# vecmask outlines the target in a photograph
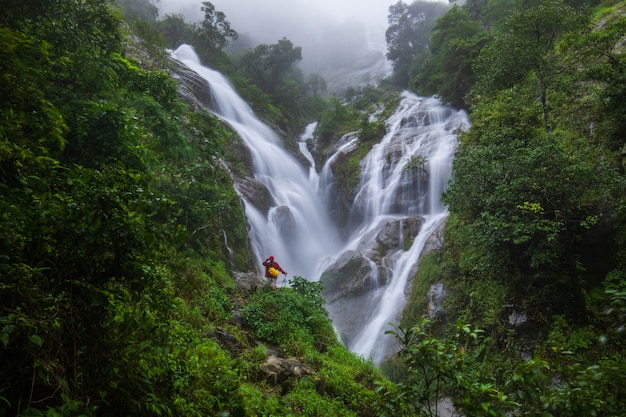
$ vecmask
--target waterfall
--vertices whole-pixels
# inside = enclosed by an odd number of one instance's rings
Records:
[[[298,161],[284,149],[281,141],[273,131],[256,117],[250,107],[239,97],[226,78],[216,71],[201,65],[192,47],[187,45],[183,45],[173,52],[173,57],[204,78],[210,85],[215,113],[236,131],[250,150],[255,179],[262,183],[270,192],[275,204],[265,216],[251,204],[245,204],[245,212],[251,228],[250,237],[258,265],[261,271],[261,261],[272,254],[290,276],[298,275],[310,279],[314,276],[318,260],[337,250],[339,243],[336,230],[326,216],[326,211],[317,195],[316,182],[309,179],[309,175]]]
[[[311,164],[305,169],[299,161],[286,151],[277,135],[256,117],[250,108],[236,93],[228,81],[220,73],[202,66],[191,46],[183,45],[172,53],[173,57],[205,79],[210,84],[214,112],[237,132],[250,150],[255,180],[264,184],[275,202],[265,214],[246,201],[245,210],[250,226],[250,238],[259,268],[263,259],[272,254],[291,275],[299,275],[311,280],[323,279],[326,272],[352,256],[363,259],[363,277],[345,277],[351,279],[361,279],[370,291],[351,301],[338,296],[327,305],[333,323],[346,344],[353,352],[369,357],[377,364],[392,351],[390,337],[382,337],[388,322],[397,322],[406,302],[407,283],[414,276],[419,258],[431,235],[445,220],[447,213],[440,200],[450,175],[457,133],[468,125],[466,114],[443,106],[437,99],[419,97],[406,91],[397,110],[387,121],[387,133],[362,162],[360,185],[351,210],[341,217],[347,220],[340,238],[339,225],[331,220],[337,207],[332,201],[336,195],[331,166],[338,154],[351,152],[358,144],[359,139],[355,133],[344,136],[338,144],[336,153],[329,158],[318,173],[306,143],[313,135],[315,124],[309,125],[299,140],[300,151]],[[380,254],[382,237],[393,243]]]
[[[368,286],[373,289],[364,296],[355,297],[352,302],[343,299],[329,303],[329,311],[340,334],[344,326],[344,342],[354,352],[370,358],[377,364],[396,349],[394,337],[384,335],[389,323],[398,323],[406,302],[407,284],[415,274],[419,258],[429,238],[445,221],[447,212],[440,199],[450,177],[458,132],[469,125],[466,113],[442,106],[438,99],[420,97],[405,91],[398,109],[387,121],[387,134],[371,150],[363,161],[359,188],[351,212],[351,234],[344,248],[344,253],[335,258],[342,261],[347,253],[353,260],[362,257],[364,265],[370,265],[368,276],[362,277],[365,284],[377,279],[381,270],[387,274],[382,287]],[[422,224],[408,249],[402,232],[407,224]],[[356,326],[343,318],[349,313],[348,309],[362,317],[362,322]],[[383,242],[388,242],[388,248],[380,249]],[[397,231],[396,235],[387,235],[391,231]]]

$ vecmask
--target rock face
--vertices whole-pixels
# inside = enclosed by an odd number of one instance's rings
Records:
[[[275,205],[275,202],[271,194],[264,184],[250,177],[244,178],[235,178],[235,187],[238,193],[247,201],[251,204],[260,212],[266,216],[271,207]]]
[[[389,219],[363,238],[356,250],[350,250],[342,253],[332,265],[325,270],[320,279],[323,286],[323,295],[327,301],[327,309],[342,342],[349,347],[369,319],[372,310],[376,308],[377,297],[372,296],[378,291],[383,291],[391,275],[387,265],[391,263],[393,258],[408,249],[419,232],[424,222],[422,218]],[[441,305],[445,292],[442,287],[432,288],[429,298],[433,316],[443,313]],[[441,247],[443,226],[429,237],[420,256],[424,256],[433,250]],[[411,278],[407,283],[405,292],[408,296],[412,282]]]
[[[382,290],[391,275],[387,266],[392,262],[392,258],[412,245],[413,241],[419,232],[424,221],[422,218],[388,219],[365,236],[355,250],[346,251],[338,257],[335,263],[325,270],[320,279],[324,288],[323,294],[327,301],[327,310],[344,344],[349,346],[368,319],[372,311],[376,306],[375,302],[376,298],[371,296],[374,292]]]
[[[171,75],[179,83],[179,93],[183,98],[194,110],[203,109],[212,110],[207,107],[206,103],[212,103],[213,101],[211,89],[207,81],[198,74],[180,63],[178,60],[171,60],[172,67]]]
[[[260,273],[252,272],[234,272],[235,285],[239,288],[245,291],[250,291],[261,288],[267,284],[267,281],[262,277]]]
[[[282,236],[287,237],[291,237],[295,235],[296,229],[296,221],[293,214],[288,206],[279,206],[273,213],[273,223],[276,224],[281,233]]]
[[[442,282],[438,282],[431,285],[427,294],[428,305],[427,307],[428,311],[427,312],[429,317],[435,319],[440,317],[444,313],[443,303],[446,293]]]

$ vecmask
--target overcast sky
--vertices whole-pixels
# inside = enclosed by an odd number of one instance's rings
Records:
[[[253,47],[261,43],[273,44],[284,37],[290,40],[294,45],[302,48],[302,60],[299,66],[307,73],[313,72],[321,74],[328,79],[339,72],[348,73],[355,69],[373,68],[379,65],[384,65],[387,48],[385,37],[389,7],[399,0],[210,0],[218,11],[224,12],[233,29],[240,35],[239,43],[247,47]],[[182,14],[188,22],[199,22],[204,17],[200,8],[203,0],[157,0],[161,16],[165,14]],[[404,0],[406,4],[414,0]]]
[[[224,12],[234,29],[243,33],[248,32],[265,31],[269,33],[282,31],[287,32],[302,27],[313,29],[317,26],[324,26],[328,24],[340,24],[350,21],[366,22],[370,24],[385,25],[389,6],[393,4],[398,0],[213,0],[216,9]],[[180,13],[190,18],[194,12],[201,16],[200,8],[201,0],[160,0],[159,4],[164,13]],[[289,38],[289,33],[285,33],[280,37],[285,36]]]
[[[248,35],[256,44],[263,43],[272,44],[285,37],[303,49],[303,66],[315,72],[321,71],[321,61],[329,59],[355,61],[357,56],[373,49],[384,55],[386,51],[384,35],[387,25],[388,8],[398,0],[212,0],[218,11],[224,12],[233,29],[243,37]],[[202,0],[160,0],[158,4],[162,14],[183,14],[188,21],[197,21],[203,18],[200,8]]]

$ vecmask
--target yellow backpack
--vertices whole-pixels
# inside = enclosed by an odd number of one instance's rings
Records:
[[[276,268],[272,267],[271,266],[268,270],[269,275],[274,278],[277,278],[279,276],[279,272]]]

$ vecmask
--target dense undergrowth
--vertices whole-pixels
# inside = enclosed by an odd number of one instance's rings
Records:
[[[318,289],[302,282],[276,292],[261,291],[251,297],[235,287],[232,272],[253,270],[242,206],[223,163],[241,164],[232,153],[240,139],[207,112],[190,110],[178,95],[176,82],[154,64],[167,61],[162,53],[155,62],[144,58],[145,45],[129,43],[119,16],[107,1],[12,3],[2,10],[0,36],[1,95],[0,146],[0,276],[0,416],[164,415],[328,415],[372,415],[373,381],[382,378],[370,364],[353,357],[338,343],[322,306]],[[306,362],[311,374],[279,387],[267,380],[259,368],[267,361],[269,344]],[[240,304],[245,318],[243,323],[235,318]],[[285,330],[281,338],[271,333],[268,328]]]
[[[440,86],[443,99],[468,106],[473,128],[461,137],[454,178],[444,199],[451,209],[443,247],[423,260],[403,323],[395,331],[404,350],[383,367],[387,378],[368,361],[355,357],[338,342],[323,306],[319,285],[296,276],[288,289],[243,291],[234,284],[233,272],[253,270],[244,214],[225,166],[245,170],[237,155],[240,139],[209,113],[189,108],[179,97],[176,84],[167,74],[167,53],[155,27],[170,35],[182,27],[180,42],[208,40],[212,26],[191,26],[173,16],[155,25],[154,16],[127,25],[110,2],[101,0],[30,3],[10,0],[0,13],[0,277],[0,415],[41,416],[125,415],[340,416],[436,415],[438,401],[448,395],[466,416],[503,415],[579,416],[624,414],[623,324],[626,311],[624,249],[624,174],[620,153],[623,146],[624,96],[624,2],[608,2],[583,10],[577,2],[541,1],[517,9],[515,2],[490,1],[484,15],[479,2],[467,2],[463,9],[454,8],[435,25],[432,47],[410,66],[413,81],[472,80],[470,84]],[[385,129],[381,122],[368,119],[379,97],[385,97],[384,111],[391,111],[397,95],[382,89],[365,88],[328,103],[307,91],[307,85],[293,65],[300,51],[288,42],[249,51],[246,59],[263,69],[263,52],[287,53],[289,65],[276,85],[253,79],[213,43],[201,50],[203,58],[230,72],[241,90],[277,127],[288,133],[319,114],[319,153],[324,154],[342,134],[355,130],[363,139],[353,153],[342,156],[333,168],[347,200],[358,176],[358,163]],[[425,292],[440,281],[447,292],[444,314],[437,320],[423,320]],[[299,368],[282,382],[268,377],[267,364],[275,355]],[[539,32],[551,42],[537,46],[528,39]],[[470,31],[471,35],[443,25],[449,18]],[[527,317],[521,325],[510,317]]]
[[[460,366],[467,366],[494,396],[483,404],[485,416],[510,407],[515,415],[623,415],[622,391],[624,372],[623,300],[625,287],[624,232],[623,100],[624,42],[626,35],[623,1],[596,2],[594,8],[572,1],[509,2],[505,9],[502,2],[490,1],[483,4],[468,1],[463,7],[455,6],[436,23],[430,38],[431,51],[414,80],[418,92],[437,86],[444,99],[464,106],[469,110],[473,127],[461,135],[452,180],[443,198],[451,213],[446,225],[443,248],[423,259],[399,334],[408,334],[405,351],[414,373],[421,368],[421,382],[428,381],[427,367],[417,355],[429,355],[428,345],[447,342],[436,349],[451,361],[430,361],[430,371],[450,380],[445,384],[461,404],[466,397],[458,387],[473,390],[458,378]],[[444,313],[433,323],[423,324],[419,316],[428,310],[424,301],[432,283],[445,286]],[[481,329],[475,346],[453,341],[463,322]],[[519,406],[503,403],[496,393],[504,393]],[[466,82],[450,90],[461,72]]]

